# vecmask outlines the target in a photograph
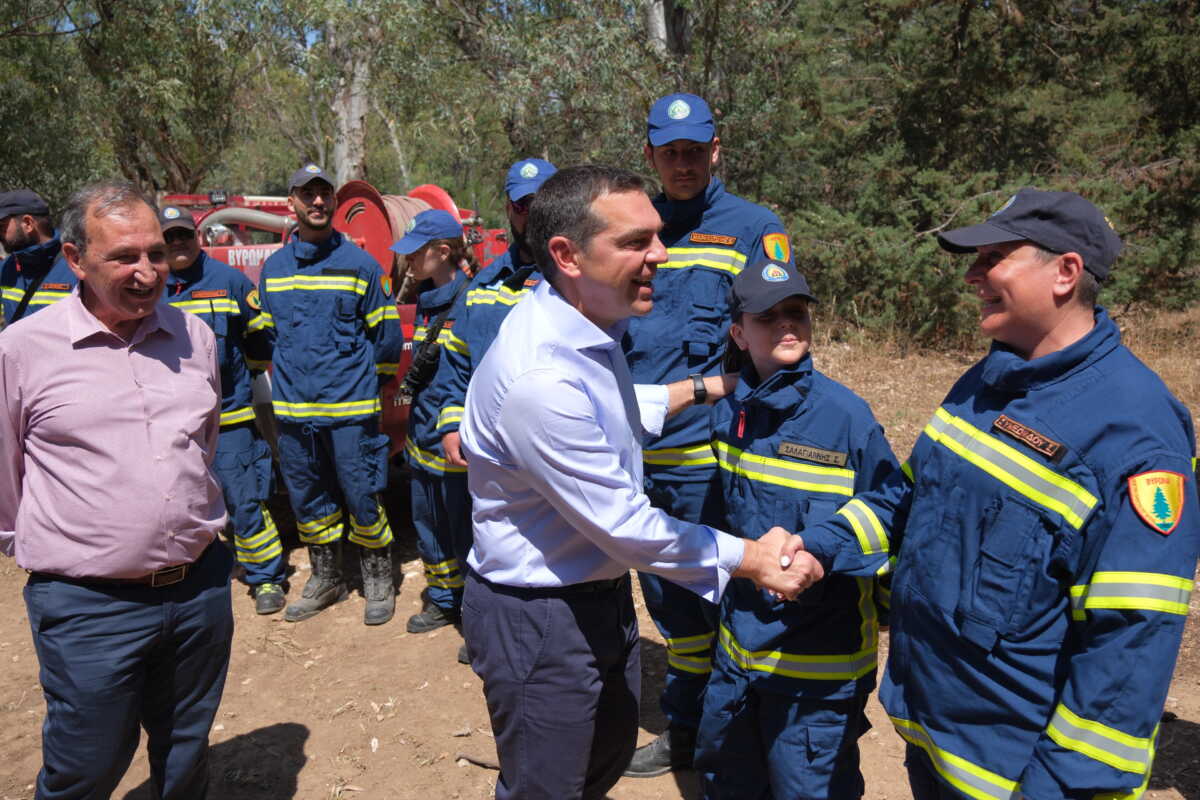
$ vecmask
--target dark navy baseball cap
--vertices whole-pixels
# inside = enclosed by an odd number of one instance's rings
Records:
[[[657,147],[679,139],[700,142],[710,142],[715,136],[715,126],[710,108],[703,99],[693,94],[677,93],[661,98],[652,105],[648,116],[647,135],[650,144]]]
[[[515,162],[508,171],[505,182],[505,191],[509,199],[514,202],[537,192],[545,181],[558,170],[552,163],[542,159],[530,158]]]
[[[818,302],[812,293],[805,278],[792,263],[772,260],[761,260],[742,270],[733,281],[730,291],[730,305],[733,316],[743,313],[758,313],[768,310],[781,301],[793,296],[800,296],[811,302]]]
[[[42,197],[32,190],[26,189],[19,189],[0,193],[0,220],[8,217],[28,214],[35,216],[46,216],[50,213],[48,206]]]
[[[161,227],[164,232],[174,228],[185,228],[191,230],[195,230],[196,226],[191,214],[184,209],[171,205],[163,207],[159,212],[159,219]]]
[[[413,219],[405,235],[391,246],[390,250],[401,255],[407,255],[415,252],[429,242],[435,240],[461,238],[463,234],[463,228],[460,221],[444,210],[430,209],[418,213]]]
[[[981,246],[1020,241],[1029,241],[1046,250],[1056,253],[1076,252],[1082,257],[1086,269],[1101,281],[1107,276],[1123,245],[1106,216],[1093,204],[1076,193],[1047,191],[1024,187],[983,223],[939,233],[938,240],[942,248],[952,253],[969,253]]]
[[[314,180],[322,180],[332,187],[335,186],[334,182],[316,163],[309,163],[302,167],[292,174],[290,179],[288,188],[289,192],[297,188],[302,187]]]

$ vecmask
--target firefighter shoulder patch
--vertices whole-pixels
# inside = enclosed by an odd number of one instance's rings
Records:
[[[787,262],[791,260],[790,244],[787,235],[780,233],[772,233],[763,236],[763,246],[766,257],[776,261]]]
[[[1181,519],[1185,495],[1185,476],[1179,473],[1168,471],[1148,471],[1128,477],[1128,484],[1130,501],[1137,515],[1155,531],[1168,536],[1176,527]]]
[[[262,309],[258,290],[253,288],[246,296],[245,300],[248,306],[252,309],[257,311]]]
[[[385,295],[390,298],[392,295],[392,280],[391,275],[381,275],[380,280],[381,287]]]

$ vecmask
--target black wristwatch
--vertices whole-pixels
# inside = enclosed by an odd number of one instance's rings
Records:
[[[694,404],[699,406],[704,404],[708,396],[708,392],[704,382],[704,377],[699,374],[693,374],[689,376],[693,383],[694,399]]]

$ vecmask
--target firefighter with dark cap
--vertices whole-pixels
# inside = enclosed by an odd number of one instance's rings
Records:
[[[965,278],[979,302],[982,332],[994,339],[989,353],[959,379],[924,429],[907,463],[878,489],[857,495],[825,522],[801,530],[803,544],[831,573],[866,577],[893,570],[890,657],[879,698],[908,749],[906,762],[914,798],[1137,798],[1149,783],[1161,715],[1186,620],[1200,540],[1200,499],[1196,491],[1194,430],[1189,412],[1123,344],[1117,325],[1095,299],[1123,244],[1101,211],[1076,193],[1022,189],[983,223],[938,234],[942,248],[972,257]]]
[[[235,554],[254,596],[256,613],[265,615],[281,611],[287,601],[283,590],[286,564],[279,535],[266,504],[273,486],[272,456],[269,444],[258,434],[252,402],[252,374],[264,371],[271,358],[266,332],[247,333],[248,327],[259,314],[258,292],[247,276],[203,252],[193,216],[183,208],[167,205],[158,212],[170,269],[161,301],[199,316],[215,332],[222,391],[220,430],[213,470],[221,484],[233,536]]]
[[[471,375],[494,339],[501,323],[508,313],[538,283],[539,275],[524,237],[529,209],[538,189],[557,169],[544,159],[528,158],[512,163],[505,180],[506,214],[510,224],[508,249],[477,274],[452,311],[453,326],[445,331],[445,341],[440,350],[438,367],[427,391],[437,410],[435,434],[444,458],[443,488],[447,513],[455,516],[450,527],[461,534],[454,536],[453,559],[447,572],[461,587],[463,566],[471,546],[470,500],[466,482],[466,462],[462,455],[458,432],[462,417],[466,391]],[[410,632],[415,627],[430,631],[427,609],[410,620]],[[459,652],[459,662],[468,662],[465,646]]]
[[[286,621],[304,621],[345,597],[347,590],[341,567],[341,540],[348,539],[359,551],[366,604],[363,621],[369,625],[385,624],[394,615],[395,589],[390,547],[393,535],[378,494],[387,484],[389,438],[379,430],[380,388],[396,374],[402,338],[398,315],[386,278],[377,261],[332,226],[336,202],[333,182],[316,164],[307,164],[290,177],[288,203],[297,220],[296,234],[264,263],[259,286],[260,314],[250,327],[267,331],[273,343],[273,406],[279,429],[278,447],[282,474],[293,508],[301,541],[307,545],[313,571],[300,596],[285,609]]]
[[[663,191],[653,200],[665,225],[659,234],[670,255],[654,278],[654,308],[648,315],[632,319],[623,345],[634,382],[649,384],[669,383],[691,377],[696,387],[696,405],[667,421],[661,436],[645,443],[644,468],[646,493],[654,505],[683,520],[698,522],[718,465],[709,441],[710,408],[704,402],[703,377],[719,373],[730,317],[728,296],[732,281],[748,263],[764,258],[791,263],[790,245],[781,221],[769,210],[730,193],[715,173],[721,150],[711,109],[703,99],[691,94],[671,94],[656,101],[650,109],[644,155],[659,177]],[[661,704],[670,726],[659,738],[637,750],[625,775],[648,777],[691,766],[705,687],[711,671],[717,612],[712,604],[656,575],[638,573],[648,612],[667,643],[668,667]]]
[[[0,266],[0,329],[67,296],[78,281],[61,255],[61,240],[51,221],[48,204],[36,193],[26,188],[0,193],[0,241],[7,256]]]

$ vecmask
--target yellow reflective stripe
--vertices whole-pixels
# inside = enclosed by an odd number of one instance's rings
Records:
[[[725,248],[681,247],[669,247],[668,251],[669,261],[659,265],[658,269],[679,269],[700,266],[711,268],[727,272],[735,276],[741,272],[746,263],[746,256],[733,249]]]
[[[440,428],[445,425],[455,423],[460,423],[465,412],[464,406],[446,406],[440,411],[436,427]]]
[[[695,674],[709,674],[712,670],[711,655],[697,656],[682,655],[668,650],[668,667]]]
[[[888,552],[890,543],[887,533],[874,511],[860,499],[854,498],[838,509],[836,513],[849,521],[852,527],[864,555]]]
[[[678,653],[693,653],[711,649],[715,635],[715,630],[701,634],[685,637],[665,637],[667,649]]]
[[[236,546],[249,550],[253,550],[277,538],[278,532],[268,513],[264,508],[263,513],[266,523],[263,529],[256,534],[246,538],[235,536],[234,539]]]
[[[712,446],[708,443],[678,448],[664,448],[643,450],[643,463],[658,466],[687,466],[712,465],[717,463],[717,458],[714,456]]]
[[[307,533],[302,530],[299,534],[300,540],[306,544],[326,544],[338,541],[342,537],[344,530],[344,525],[340,522],[323,529],[311,533]]]
[[[467,472],[466,468],[452,465],[443,458],[429,451],[424,450],[416,446],[411,437],[406,443],[405,448],[406,452],[414,461],[431,470],[436,472],[461,474]]]
[[[269,368],[271,364],[271,360],[256,360],[248,357],[244,359],[248,368],[254,371],[263,372]]]
[[[365,295],[367,288],[367,283],[359,278],[350,276],[322,275],[295,275],[287,277],[273,278],[267,278],[265,282],[265,290],[270,293],[295,290],[316,291],[326,290],[333,291],[349,291],[361,295]]]
[[[909,461],[905,461],[899,467],[910,483],[915,483],[915,481],[913,469]]]
[[[381,407],[378,399],[374,398],[370,400],[354,401],[338,403],[292,403],[275,400],[273,404],[276,415],[291,418],[303,418],[316,416],[339,417],[345,417],[378,413]]]
[[[873,649],[877,648],[878,634],[878,612],[875,600],[875,587],[876,581],[872,578],[856,577],[855,579],[859,592],[858,607],[861,621],[860,630],[861,642]]]
[[[439,334],[435,344],[443,346],[449,346],[451,339],[460,343],[462,342],[455,337],[450,329],[443,327]],[[428,328],[423,325],[414,329],[412,341],[418,346],[423,343],[428,333]]]
[[[318,519],[307,521],[298,521],[297,526],[299,531],[303,533],[313,533],[323,529],[333,524],[341,521],[343,512],[339,509],[328,515]]]
[[[376,364],[376,374],[383,375],[397,375],[399,366],[397,362],[381,362]]]
[[[1097,499],[1081,485],[1047,468],[1009,445],[939,408],[923,432],[932,439],[1029,499],[1060,515],[1075,528],[1081,528],[1098,503]]]
[[[236,556],[239,563],[245,564],[249,563],[256,564],[268,561],[278,556],[282,553],[282,544],[276,539],[270,547],[258,552],[249,552],[236,548]]]
[[[458,571],[460,567],[457,558],[451,558],[442,562],[434,563],[424,562],[425,571],[430,574],[449,574]]]
[[[1117,571],[1094,572],[1090,584],[1072,586],[1070,592],[1073,619],[1085,619],[1085,609],[1140,610],[1161,612],[1187,616],[1189,612],[1189,600],[1193,585],[1193,579],[1157,573]]]
[[[1061,703],[1056,708],[1047,728],[1047,735],[1062,747],[1079,753],[1116,769],[1142,775],[1149,770],[1152,758],[1152,738],[1135,737],[1096,721],[1086,719],[1077,715]]]
[[[23,290],[12,287],[3,287],[0,290],[0,294],[5,300],[16,301],[20,301],[24,294]]]
[[[65,292],[54,290],[44,290],[40,289],[32,295],[29,304],[31,306],[41,306],[50,305],[70,295],[70,292]],[[14,302],[19,302],[24,296],[24,290],[8,287],[3,288],[3,295],[4,299]]]
[[[515,291],[504,286],[500,286],[494,289],[484,288],[478,288],[470,291],[467,298],[466,305],[514,305],[529,292],[529,288],[523,288]]]
[[[874,638],[862,650],[848,654],[791,654],[776,650],[750,651],[739,644],[723,623],[720,628],[718,640],[723,649],[734,663],[743,669],[800,679],[815,680],[849,680],[859,678],[871,672],[876,666],[876,647]]]
[[[720,440],[714,440],[713,444],[716,449],[718,462],[723,469],[753,480],[813,492],[822,492],[853,497],[855,472],[849,469],[808,464],[757,455],[740,450]]]
[[[227,412],[222,412],[220,416],[220,425],[224,426],[237,424],[253,420],[255,417],[253,407],[247,406]]]
[[[365,319],[367,327],[372,328],[379,324],[382,320],[399,320],[398,312],[394,305],[389,304],[375,309],[366,314]]]
[[[451,577],[439,577],[427,576],[426,581],[427,585],[440,588],[453,589],[463,588],[465,584],[464,576],[458,575]]]
[[[275,327],[272,315],[266,312],[262,312],[247,324],[247,331],[253,333],[264,329],[267,327]]]
[[[885,563],[876,571],[875,575],[878,577],[882,577],[894,571],[897,558],[894,555],[889,557]]]
[[[351,514],[351,530],[348,536],[350,542],[374,549],[383,547],[391,543],[393,538],[386,512],[377,501],[376,506],[378,517],[376,521],[368,525],[362,525]]]
[[[465,341],[453,334],[453,332],[444,330],[445,337],[439,337],[439,343],[451,350],[465,356],[469,356],[470,352],[469,347]]]
[[[177,308],[193,313],[225,313],[235,316],[240,316],[240,309],[236,301],[231,298],[216,298],[210,300],[206,299],[196,300],[168,300],[169,304]]]
[[[936,746],[928,733],[917,723],[892,716],[891,720],[902,738],[925,751],[938,774],[954,787],[975,800],[1018,800],[1022,797],[1018,783],[986,769]]]

